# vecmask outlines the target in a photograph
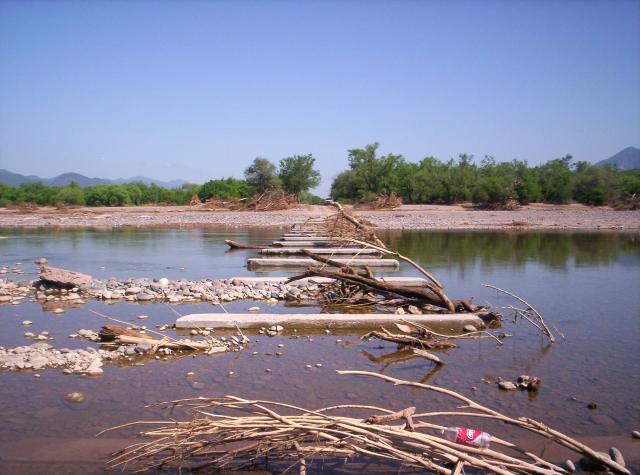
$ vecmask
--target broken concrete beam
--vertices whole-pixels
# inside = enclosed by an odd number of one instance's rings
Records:
[[[417,277],[377,277],[378,280],[394,285],[406,287],[423,287],[427,281],[423,278]],[[252,285],[270,283],[285,283],[290,277],[234,277],[228,280],[234,282],[243,283],[248,285]],[[300,279],[287,284],[291,286],[301,286],[330,283],[334,281],[334,279],[322,277],[310,277],[308,278]]]
[[[274,246],[283,247],[327,247],[336,246],[340,242],[334,241],[313,240],[309,239],[304,241],[285,241],[283,240],[275,241],[271,244]]]
[[[50,284],[60,287],[70,288],[77,287],[82,287],[90,284],[92,280],[92,276],[73,271],[63,269],[45,266],[41,268],[40,276],[39,274],[40,279]]]
[[[286,235],[281,238],[281,240],[286,241],[303,241],[308,240],[310,239],[308,237],[304,236],[286,236]],[[319,241],[339,241],[339,239],[333,237],[327,236],[315,236],[309,240]]]
[[[353,255],[357,254],[364,255],[380,255],[379,251],[369,248],[293,248],[289,248],[281,247],[279,248],[267,248],[257,251],[261,254],[270,255],[291,255],[302,254],[306,251],[312,252],[317,254],[326,255],[336,254],[343,255]]]
[[[242,314],[220,313],[202,313],[182,316],[176,320],[176,328],[181,329],[204,328],[210,327],[215,328],[245,328],[268,327],[274,325],[283,325],[285,329],[294,327],[351,328],[369,328],[400,321],[400,316],[393,314],[328,314],[324,313],[310,314]],[[433,314],[411,315],[410,321],[425,325],[431,328],[459,329],[466,325],[482,326],[482,320],[474,313],[458,313],[456,314]]]
[[[310,258],[248,258],[247,263],[249,268],[262,267],[306,267],[318,265],[318,262]],[[337,258],[333,260],[341,264],[345,264],[354,267],[390,268],[399,268],[399,262],[394,259],[378,259],[374,258],[364,259]]]

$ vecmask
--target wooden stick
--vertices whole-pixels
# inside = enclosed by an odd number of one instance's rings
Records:
[[[516,299],[527,306],[537,316],[539,321],[543,328],[544,332],[548,337],[551,343],[555,343],[555,338],[549,328],[546,324],[541,314],[531,305],[526,301],[520,297],[510,292],[489,284],[481,284],[485,287],[491,288],[495,290],[503,293],[512,297]]]

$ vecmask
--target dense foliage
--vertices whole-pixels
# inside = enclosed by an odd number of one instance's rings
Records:
[[[550,161],[540,166],[530,167],[526,162],[517,160],[498,163],[490,156],[485,156],[478,165],[471,155],[461,154],[457,160],[441,161],[433,157],[427,157],[417,163],[407,162],[402,155],[389,154],[382,156],[377,155],[378,143],[373,143],[362,149],[348,150],[349,169],[339,174],[332,183],[331,192],[332,199],[346,201],[368,201],[380,194],[396,193],[407,203],[443,203],[448,204],[470,201],[481,205],[502,204],[512,200],[524,204],[532,202],[565,203],[572,201],[595,205],[613,204],[640,193],[640,170],[621,172],[609,167],[596,167],[584,162],[574,162],[570,155]]]
[[[48,187],[39,182],[17,185],[16,187],[0,184],[0,206],[16,205],[24,203],[30,203],[45,206],[67,205],[72,206],[76,205],[101,206],[116,206],[150,204],[188,204],[193,195],[197,193],[201,187],[194,185],[185,185],[181,188],[171,189],[163,188],[154,184],[148,185],[140,182],[116,185],[98,185],[93,187],[83,188],[74,183],[61,187]]]
[[[163,188],[154,184],[149,185],[139,182],[118,185],[112,184],[83,188],[74,183],[60,187],[49,187],[40,182],[31,183],[14,186],[0,184],[0,207],[27,203],[42,206],[118,206],[152,204],[188,205],[195,194],[202,202],[212,199],[247,198],[271,188],[282,188],[286,191],[297,195],[300,203],[315,204],[324,203],[322,199],[308,192],[309,189],[318,185],[320,180],[320,173],[314,168],[315,160],[312,155],[296,155],[281,159],[279,169],[267,159],[257,157],[245,171],[245,181],[234,177],[210,180],[201,185],[190,184],[174,189]]]

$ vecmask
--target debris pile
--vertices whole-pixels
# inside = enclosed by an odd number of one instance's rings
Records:
[[[394,209],[399,207],[403,204],[402,199],[393,192],[387,194],[381,194],[377,195],[375,199],[368,201],[357,203],[353,208],[364,210]]]
[[[246,205],[246,210],[257,211],[271,211],[291,209],[297,207],[299,203],[296,196],[288,193],[281,189],[270,189],[259,195],[257,195],[250,199]]]
[[[312,410],[274,401],[258,401],[235,397],[182,399],[157,405],[171,410],[171,420],[155,422],[144,421],[145,427],[154,426],[141,433],[150,441],[133,445],[116,454],[110,461],[112,468],[125,467],[129,470],[144,471],[159,469],[225,471],[254,469],[268,459],[270,470],[287,471],[297,465],[300,473],[315,469],[316,459],[325,462],[327,458],[345,462],[360,455],[387,463],[393,462],[429,473],[458,474],[466,470],[508,475],[514,473],[543,475],[566,474],[567,470],[501,437],[505,424],[543,438],[583,456],[581,460],[588,461],[614,473],[629,474],[621,454],[603,454],[541,422],[524,417],[511,417],[478,403],[459,393],[436,386],[393,378],[385,375],[363,371],[338,371],[339,374],[364,376],[378,378],[398,386],[410,386],[445,395],[456,402],[449,412],[419,412],[415,406],[398,411],[361,404],[339,405]],[[481,432],[471,428],[460,428],[463,432],[453,441],[447,435],[446,416],[459,416],[486,425],[488,420],[495,419],[504,423],[493,426],[498,433],[486,434],[487,444],[474,443],[474,436]],[[191,417],[183,421],[175,421],[174,410],[178,407],[188,408]],[[134,421],[126,426],[139,424]]]

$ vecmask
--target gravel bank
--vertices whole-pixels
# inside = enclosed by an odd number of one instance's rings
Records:
[[[618,211],[605,207],[593,208],[581,205],[545,205],[535,204],[522,207],[515,211],[472,210],[464,206],[420,205],[405,205],[395,210],[377,211],[356,211],[360,215],[369,220],[382,229],[412,229],[419,230],[442,229],[507,229],[518,228],[584,230],[617,230],[640,231],[640,211]],[[133,227],[192,227],[209,226],[256,227],[290,226],[308,219],[331,214],[334,209],[327,206],[303,206],[297,209],[271,212],[238,212],[210,211],[189,207],[143,207],[117,208],[82,208],[70,210],[40,209],[34,212],[0,209],[0,227],[92,227],[107,228],[128,226]]]

